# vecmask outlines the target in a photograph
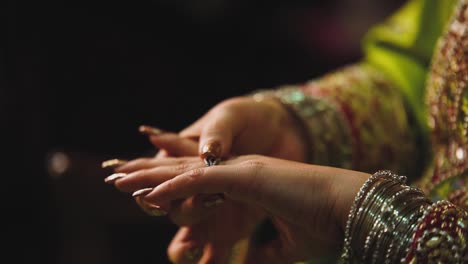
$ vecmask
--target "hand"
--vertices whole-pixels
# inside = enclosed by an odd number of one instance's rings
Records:
[[[152,192],[144,196],[144,200],[150,203],[159,205],[171,215],[171,202],[201,194],[223,193],[232,200],[233,205],[221,204],[211,212],[236,205],[237,212],[232,214],[234,223],[250,222],[245,229],[235,225],[225,226],[219,229],[215,226],[205,226],[210,220],[215,221],[207,208],[203,208],[200,202],[195,201],[191,210],[199,210],[196,214],[200,216],[198,223],[206,223],[199,230],[196,223],[190,226],[198,234],[211,229],[236,234],[241,238],[252,233],[251,227],[256,226],[262,218],[268,215],[278,232],[277,238],[250,251],[247,259],[247,263],[288,263],[304,260],[316,256],[323,255],[338,249],[342,241],[342,235],[350,208],[356,194],[364,182],[370,175],[354,171],[312,165],[260,156],[242,156],[227,160],[220,166],[207,167],[197,158],[163,158],[150,170],[140,170],[116,182],[116,186],[123,191],[131,192],[151,186],[157,186]],[[231,235],[227,234],[229,241]]]
[[[158,206],[145,200],[140,196],[134,197],[139,205],[148,215],[161,215],[163,211],[169,212],[169,218],[175,223],[181,227],[171,242],[168,248],[169,259],[174,263],[228,263],[234,246],[242,239],[249,238],[260,222],[266,217],[263,211],[239,202],[233,201],[228,198],[223,200],[222,207],[213,199],[219,195],[201,194],[196,195],[175,200],[163,205]],[[204,163],[198,158],[183,158],[159,157],[157,158],[142,158],[133,160],[118,168],[117,171],[128,173],[127,176],[115,182],[117,188],[126,192],[134,192],[150,186],[155,186],[160,182],[146,176],[151,175],[158,175],[163,178],[168,179],[186,171],[187,169],[205,167]]]
[[[252,212],[245,215],[246,219],[240,222],[236,215],[250,210],[243,205],[227,200],[220,200],[226,202],[223,207],[203,210],[206,205],[216,205],[220,201],[218,195],[197,195],[171,202],[171,212],[169,216],[173,222],[181,227],[171,242],[168,248],[169,259],[175,263],[193,263],[198,260],[202,263],[210,262],[219,263],[226,263],[233,251],[233,247],[238,247],[238,237],[246,237],[256,228],[255,224],[261,221],[252,218],[264,219],[263,214]],[[138,129],[144,134],[148,135],[151,142],[159,150],[156,157],[136,159],[116,168],[116,172],[129,174],[135,176],[133,172],[149,170],[156,166],[161,164],[161,157],[193,156],[197,155],[197,142],[191,139],[183,138],[174,133],[149,126],[142,126]],[[134,198],[140,208],[149,215],[157,216],[164,215],[159,206],[144,201],[140,195]],[[179,162],[178,169],[185,169],[183,159]],[[227,229],[227,227],[237,225],[239,229]],[[209,213],[209,219],[203,216]]]
[[[180,137],[178,134],[160,129],[155,127],[145,125],[141,125],[139,128],[140,133],[147,135],[150,141],[158,150],[156,157],[168,157],[195,156],[198,154],[197,147],[197,141],[187,138]]]
[[[219,157],[227,157],[230,155],[259,154],[291,160],[300,161],[306,161],[306,145],[303,138],[302,132],[298,125],[291,115],[280,102],[274,99],[265,99],[261,101],[257,101],[250,97],[236,97],[224,101],[215,106],[202,117],[194,123],[180,132],[181,136],[187,138],[194,138],[199,140],[199,154],[203,156],[207,153],[213,154]]]

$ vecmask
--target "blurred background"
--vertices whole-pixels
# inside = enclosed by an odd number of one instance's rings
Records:
[[[88,264],[161,263],[167,263],[166,248],[177,228],[164,218],[152,218],[141,212],[129,195],[121,193],[102,181],[112,172],[100,169],[101,161],[111,158],[129,158],[152,155],[155,151],[144,136],[136,132],[139,124],[147,124],[178,132],[221,100],[258,89],[303,82],[317,77],[326,72],[361,59],[360,39],[371,25],[385,18],[402,4],[403,0],[374,1],[370,0],[288,1],[230,0],[54,1],[48,0],[38,1],[4,0],[0,10],[5,27],[1,38],[0,115],[2,127],[3,170],[2,211],[4,238],[14,263]]]

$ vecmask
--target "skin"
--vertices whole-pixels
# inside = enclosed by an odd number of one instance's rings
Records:
[[[198,228],[184,229],[177,235],[182,237],[199,236],[201,232],[208,232],[204,240],[195,242],[205,244],[202,263],[215,263],[214,259],[226,260],[226,255],[218,256],[229,252],[205,246],[212,245],[215,239],[218,243],[229,245],[233,242],[251,235],[256,225],[266,217],[270,219],[278,232],[278,238],[250,252],[247,263],[259,263],[259,261],[270,263],[290,263],[318,256],[322,256],[339,249],[343,238],[343,232],[352,201],[361,186],[370,175],[364,173],[336,168],[312,165],[257,155],[249,155],[230,158],[218,166],[206,167],[198,157],[170,158],[162,158],[150,161],[152,168],[133,171],[128,177],[116,181],[116,186],[120,191],[131,192],[150,186],[157,187],[143,198],[146,202],[159,205],[171,215],[173,209],[170,202],[203,194],[225,193],[229,201],[214,208],[205,208],[194,200],[191,213],[198,214],[198,221],[191,222],[189,226]],[[181,251],[192,248],[195,240],[180,240],[174,247]],[[221,223],[216,221],[216,215],[229,214],[230,222]],[[181,209],[177,206],[174,209],[177,215]],[[238,226],[231,233],[232,226]],[[221,232],[223,236],[215,236]]]
[[[249,97],[235,97],[219,103],[198,120],[178,134],[167,132],[157,136],[149,136],[150,142],[160,150],[156,157],[138,159],[118,168],[117,172],[130,173],[129,177],[117,181],[116,186],[123,191],[130,192],[143,188],[156,186],[176,176],[192,169],[184,159],[171,159],[170,157],[200,156],[207,145],[218,143],[221,151],[220,156],[226,159],[235,155],[252,154],[260,154],[292,161],[302,162],[306,161],[304,138],[298,125],[278,101],[268,98],[259,102]],[[229,196],[223,204],[217,208],[205,208],[202,203],[211,196],[202,192],[172,200],[155,201],[140,197],[136,198],[137,203],[146,212],[150,211],[153,203],[168,210],[170,219],[181,227],[168,248],[169,259],[176,263],[194,263],[193,260],[187,260],[187,252],[200,251],[198,263],[225,263],[234,245],[239,239],[250,237],[258,224],[269,217],[271,213],[260,205],[254,206],[241,199],[234,199]],[[305,166],[301,163],[288,164],[281,162],[284,170]],[[193,159],[200,164],[195,166],[204,166],[199,157]],[[290,242],[287,247],[293,248],[296,242]],[[352,194],[351,202],[355,194],[354,189],[350,189]],[[298,187],[296,187],[284,191],[290,192]],[[243,168],[245,164],[236,164]],[[251,252],[260,252],[258,248]],[[252,255],[249,259],[258,259]],[[295,254],[296,259],[301,254]],[[290,255],[287,251],[284,256]],[[288,174],[280,174],[287,177]],[[311,251],[309,247],[305,251]]]
[[[215,142],[220,143],[221,153],[221,157],[227,157],[231,155],[254,154],[258,154],[290,160],[299,161],[306,161],[306,146],[298,124],[278,101],[273,99],[266,99],[262,101],[256,101],[250,97],[236,97],[224,101],[215,106],[202,117],[191,125],[180,132],[180,137],[198,139],[199,145],[199,155],[206,145]]]

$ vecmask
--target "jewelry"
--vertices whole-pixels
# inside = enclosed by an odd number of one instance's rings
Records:
[[[344,244],[341,262],[346,263],[350,263],[356,260],[366,263],[391,263],[396,259],[400,259],[405,253],[404,249],[411,243],[412,233],[411,232],[425,208],[429,206],[430,202],[421,190],[405,185],[406,180],[406,176],[399,176],[388,171],[379,171],[371,176],[363,185],[356,196],[353,204],[346,224]]]

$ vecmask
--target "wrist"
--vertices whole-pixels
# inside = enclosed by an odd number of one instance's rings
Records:
[[[344,232],[344,247],[342,256],[344,263],[354,263],[355,260],[365,263],[369,262],[376,263],[382,263],[385,261],[392,263],[399,261],[405,257],[412,237],[414,227],[423,213],[425,208],[429,206],[430,202],[419,189],[405,185],[406,177],[396,175],[388,171],[379,171],[371,176],[362,186],[356,196],[350,209]]]
[[[289,160],[292,160],[302,162],[307,162],[308,158],[308,149],[309,145],[308,141],[307,136],[301,123],[288,108],[277,98],[272,98],[268,100],[273,104],[279,116],[280,122],[280,128],[284,131],[282,140],[289,146],[289,150],[282,150],[287,151],[290,153],[285,153]]]
[[[309,145],[308,138],[303,125],[280,99],[269,92],[261,92],[253,95],[252,98],[255,102],[265,105],[269,110],[269,112],[275,113],[275,118],[277,121],[278,131],[281,131],[280,135],[276,138],[277,146],[283,146],[283,148],[277,151],[280,153],[279,158],[301,162],[307,162],[309,155]],[[279,143],[284,141],[284,144]]]
[[[336,202],[336,206],[332,209],[334,210],[332,213],[335,217],[337,224],[341,231],[341,233],[344,233],[349,216],[350,211],[354,200],[361,188],[371,175],[367,173],[360,172],[351,170],[337,169],[333,176],[329,177],[332,182],[332,186],[334,186],[332,194]]]
[[[297,125],[306,151],[307,157],[306,161],[313,164],[330,166],[342,168],[351,168],[351,140],[347,125],[342,115],[338,110],[335,105],[323,98],[314,97],[304,93],[299,86],[284,86],[274,90],[260,91],[254,94],[253,98],[257,100],[264,100],[264,98],[276,98],[283,106]]]

